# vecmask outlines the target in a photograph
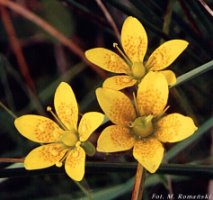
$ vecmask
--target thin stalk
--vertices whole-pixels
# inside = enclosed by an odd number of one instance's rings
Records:
[[[209,14],[210,15],[213,17],[213,10],[206,4],[208,3],[204,3],[206,2],[202,0],[198,0],[200,3],[205,9]]]
[[[0,158],[0,163],[22,163],[24,162],[24,158]],[[91,194],[90,193],[80,182],[76,181],[73,182],[79,187],[79,188],[87,197],[88,199],[92,200]]]
[[[114,7],[126,14],[129,15],[137,17],[140,21],[143,21],[143,24],[152,30],[152,31],[160,36],[166,40],[170,39],[169,38],[169,36],[162,32],[158,27],[153,24],[150,23],[150,19],[146,19],[143,17],[141,17],[141,11],[135,7],[131,6],[131,3],[129,6],[120,1],[109,0],[106,2],[110,4]]]
[[[186,18],[191,26],[191,27],[195,33],[199,35],[201,37],[203,37],[203,34],[197,24],[199,23],[196,22],[196,18],[195,20],[192,15],[193,13],[189,11],[189,8],[188,8],[183,0],[179,0],[179,2],[184,14],[185,14]]]
[[[139,163],[138,162],[137,169],[135,179],[134,188],[133,186],[132,196],[131,200],[141,200],[143,195],[144,188],[145,176],[145,170],[141,164]]]
[[[213,170],[212,165],[207,165],[187,164],[162,164],[157,171],[156,174],[162,174],[173,175],[184,176],[192,178],[199,177],[206,180],[211,179],[213,178]],[[97,174],[112,173],[128,173],[134,175],[137,165],[137,163],[133,162],[121,163],[107,162],[100,162],[94,161],[96,162],[87,162],[86,165],[86,169],[87,173],[92,175],[97,176]],[[50,174],[63,174],[64,172],[63,168],[53,167],[40,170],[32,170],[28,171],[23,168],[24,167],[17,167],[19,168],[15,168],[7,169],[9,168],[0,169],[0,178],[11,177],[19,177],[28,175],[29,176],[41,175]],[[11,157],[10,162],[7,163],[11,163]]]
[[[16,57],[20,71],[24,78],[27,83],[32,91],[33,92],[35,92],[35,84],[30,74],[29,68],[23,53],[23,51],[19,41],[17,37],[16,31],[12,23],[12,21],[9,13],[6,8],[2,7],[1,6],[1,11],[2,21],[3,23],[8,36],[9,41],[13,51]]]
[[[79,57],[98,74],[102,77],[105,78],[105,72],[91,64],[85,57],[84,55],[84,51],[77,45],[54,27],[44,20],[32,12],[25,8],[21,6],[17,3],[12,1],[6,0],[0,0],[0,5],[8,8],[25,18],[32,22],[43,29],[45,31],[62,43],[65,46],[72,52]]]
[[[102,1],[103,0],[96,0],[97,3],[100,8],[104,14],[107,20],[113,29],[116,36],[118,40],[119,42],[120,40],[120,34],[118,29],[112,17],[106,7]]]
[[[188,72],[178,77],[176,83],[170,86],[173,87],[179,85],[193,78],[198,76],[199,75],[203,74],[203,73],[208,71],[212,69],[213,69],[213,60],[212,60],[208,62]]]
[[[162,32],[169,35],[169,31],[171,22],[171,18],[173,10],[173,7],[176,0],[170,0],[172,1],[168,1],[168,3],[165,15],[164,16],[164,21],[163,25]],[[161,39],[161,43],[163,43],[163,41],[165,40]]]
[[[24,158],[0,158],[0,163],[23,163],[24,162]]]
[[[18,117],[8,108],[0,101],[0,107],[1,107],[10,115],[15,119]]]
[[[89,200],[92,200],[92,198],[91,194],[80,182],[76,181],[73,182],[79,187],[79,188],[87,197]]]

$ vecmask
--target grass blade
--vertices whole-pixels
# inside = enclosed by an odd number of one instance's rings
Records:
[[[208,62],[207,63],[196,68],[178,77],[176,83],[170,87],[174,87],[178,85],[182,84],[187,81],[198,76],[199,75],[200,75],[212,69],[213,69],[213,60],[212,60]]]

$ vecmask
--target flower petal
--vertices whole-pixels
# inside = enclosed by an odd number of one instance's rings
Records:
[[[134,144],[135,141],[133,136],[130,134],[130,130],[127,128],[117,125],[111,125],[104,129],[103,131],[99,137],[97,147],[97,151],[102,152],[115,152],[128,150],[132,148]]]
[[[123,75],[119,75],[121,76],[115,76],[108,78],[104,81],[103,86],[104,88],[108,88],[116,90],[120,90],[125,88],[130,87],[136,84],[137,81],[131,77],[129,76]]]
[[[148,41],[146,32],[142,24],[135,18],[130,16],[124,22],[121,33],[121,41],[123,48],[125,52],[132,62],[142,62],[146,53],[147,49]]]
[[[40,169],[50,167],[60,162],[60,161],[63,157],[67,151],[62,144],[46,144],[48,145],[43,145],[32,150],[26,157],[24,161],[24,167],[29,170]]]
[[[183,40],[173,39],[175,40],[170,40],[164,43],[155,50],[150,56],[145,66],[152,70],[159,70],[163,69],[167,67],[183,52],[188,45],[188,42],[184,40]]]
[[[128,126],[130,122],[134,120],[136,116],[135,110],[129,98],[124,94],[122,92],[106,88],[98,88],[96,91],[97,100],[98,100],[100,106],[106,115],[113,123],[121,125]]]
[[[134,158],[150,172],[153,173],[158,169],[163,158],[164,150],[164,149],[161,143],[156,139],[152,137],[146,139],[137,141],[134,146],[133,153]]]
[[[72,130],[70,129],[74,129],[76,130],[78,118],[78,107],[74,92],[73,91],[69,84],[62,82],[58,87],[56,90],[54,100],[54,104],[56,112],[58,116],[67,129]]]
[[[85,160],[86,158],[85,151],[79,146],[69,152],[68,156],[65,162],[65,170],[68,175],[68,176],[77,181],[81,181],[83,179],[85,172]]]
[[[45,117],[38,115],[23,115],[23,116],[16,118],[14,123],[16,128],[23,136],[32,141],[40,143],[49,143],[59,141],[59,138],[63,131],[55,122],[46,117]]]
[[[139,111],[141,115],[159,115],[164,109],[167,103],[168,97],[168,85],[167,81],[162,73],[158,72],[149,72],[142,80],[138,87],[137,96],[137,104]]]
[[[170,70],[161,70],[163,71],[159,71],[162,73],[163,73],[163,74],[167,80],[168,84],[168,85],[172,85],[176,83],[176,76],[174,72]]]
[[[78,130],[79,134],[80,140],[81,141],[83,142],[87,140],[92,133],[101,125],[104,120],[104,115],[102,113],[96,112],[89,112],[84,114],[79,124]]]
[[[117,73],[127,73],[130,71],[129,67],[121,57],[112,51],[104,48],[92,48],[94,49],[87,50],[85,53],[86,58],[91,62],[94,64],[107,71]]]
[[[177,142],[185,139],[190,136],[195,132],[197,128],[191,118],[177,113],[172,113],[174,114],[170,114],[164,117],[157,122],[156,135],[156,136],[160,141],[165,142]]]

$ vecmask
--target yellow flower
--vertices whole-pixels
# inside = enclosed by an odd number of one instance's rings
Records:
[[[15,120],[15,126],[22,135],[32,141],[44,144],[32,150],[26,157],[24,161],[24,165],[26,169],[30,170],[46,168],[55,165],[59,167],[65,162],[65,171],[73,180],[79,181],[83,178],[85,171],[85,161],[86,153],[89,153],[88,149],[92,144],[87,140],[94,130],[100,126],[104,118],[103,114],[96,112],[89,112],[84,114],[81,119],[77,128],[78,118],[78,107],[76,99],[72,89],[66,82],[62,82],[58,87],[55,93],[54,102],[55,109],[57,116],[52,112],[50,107],[47,108],[53,115],[59,124],[48,118],[38,115],[23,115]]]
[[[145,30],[142,24],[135,18],[130,16],[125,21],[122,27],[121,34],[121,42],[124,52],[120,50],[117,44],[114,44],[114,47],[116,47],[121,55],[120,56],[112,51],[104,48],[94,48],[86,51],[85,55],[88,60],[101,68],[110,72],[116,73],[120,75],[111,77],[105,80],[102,87],[107,87],[113,89],[118,90],[135,85],[136,83],[140,83],[141,80],[147,72],[152,71],[157,71],[162,70],[161,72],[165,75],[169,84],[174,84],[176,81],[176,77],[174,73],[170,70],[163,70],[169,66],[184,50],[189,43],[183,40],[177,39],[170,40],[164,43],[160,46],[153,52],[145,63],[143,61],[147,50],[148,42],[147,35]]]
[[[100,152],[115,152],[129,150],[133,148],[133,154],[134,158],[150,172],[153,173],[157,170],[162,160],[164,152],[163,146],[161,142],[175,142],[180,141],[192,135],[197,128],[194,124],[193,120],[189,117],[176,113],[165,115],[166,106],[168,98],[168,86],[167,81],[161,73],[157,72],[149,72],[143,79],[139,85],[135,99],[135,104],[122,92],[107,88],[98,88],[96,91],[98,101],[102,109],[106,115],[114,124],[105,128],[98,139],[97,150]]]

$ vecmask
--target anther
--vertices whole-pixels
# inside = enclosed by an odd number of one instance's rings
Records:
[[[49,106],[48,105],[46,110],[49,112],[52,111],[52,108]]]
[[[61,126],[64,130],[68,130],[66,127],[58,117],[52,110],[53,109],[49,106],[48,105],[46,110],[51,113],[51,114],[54,118]]]
[[[114,48],[117,48],[118,46],[118,44],[114,42],[113,45]]]
[[[56,162],[55,164],[57,167],[61,167],[62,166],[64,162],[67,157],[68,151],[66,151],[61,159]]]
[[[123,57],[127,63],[130,67],[132,66],[132,62],[131,61],[119,47],[117,43],[113,43],[113,47],[116,48]]]
[[[63,163],[60,161],[58,161],[55,165],[58,167],[62,167]]]

